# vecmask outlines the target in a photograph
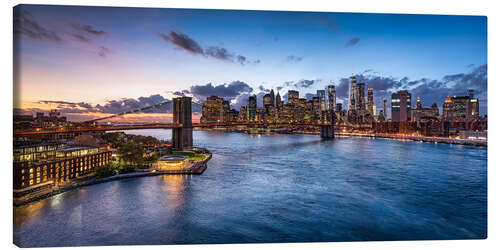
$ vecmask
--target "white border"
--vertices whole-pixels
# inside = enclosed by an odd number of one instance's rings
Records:
[[[489,121],[488,190],[488,240],[434,241],[416,241],[333,243],[241,244],[235,245],[172,245],[166,247],[174,249],[252,249],[256,247],[266,249],[293,249],[312,248],[326,249],[334,247],[341,249],[441,249],[492,249],[499,245],[498,214],[500,210],[498,199],[499,176],[498,169],[500,165],[498,145],[498,134],[495,130],[498,126],[498,103],[492,94],[500,93],[497,58],[500,44],[498,34],[500,29],[498,23],[500,10],[493,1],[481,0],[469,1],[445,0],[447,1],[427,0],[409,1],[383,0],[371,1],[367,0],[329,1],[312,0],[302,1],[290,1],[248,0],[244,2],[227,0],[185,0],[159,1],[147,0],[137,1],[131,0],[109,1],[72,0],[18,1],[10,0],[2,9],[2,68],[2,88],[1,95],[2,109],[1,158],[3,163],[1,195],[0,200],[2,215],[1,241],[6,248],[17,248],[12,243],[12,168],[12,28],[12,7],[18,4],[49,4],[138,7],[228,9],[281,10],[341,12],[392,13],[435,14],[488,15],[488,63]],[[120,246],[118,247],[108,247],[105,249],[141,249],[146,246]],[[166,246],[148,246],[149,249],[158,249]],[[85,249],[102,249],[95,247],[90,247]]]

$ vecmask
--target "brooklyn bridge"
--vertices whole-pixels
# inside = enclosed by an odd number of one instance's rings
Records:
[[[312,123],[308,122],[255,122],[251,121],[231,122],[201,123],[193,123],[191,105],[192,101],[192,97],[177,97],[170,101],[139,109],[129,111],[83,122],[80,125],[72,127],[46,128],[41,128],[33,130],[14,130],[14,137],[24,137],[59,134],[84,133],[128,130],[145,129],[172,129],[172,146],[179,149],[188,148],[193,146],[193,128],[227,127],[236,126],[273,126],[277,127],[290,126],[308,126],[319,127],[320,132],[319,134],[322,139],[331,139],[335,137],[334,132],[336,127],[344,127],[351,128],[355,126],[351,125],[341,124],[336,124],[334,120],[325,120],[321,122]],[[173,101],[173,119],[172,123],[158,123],[131,125],[108,125],[96,124],[100,121],[134,113],[141,112],[169,103]],[[356,125],[355,128],[371,128],[371,125]]]

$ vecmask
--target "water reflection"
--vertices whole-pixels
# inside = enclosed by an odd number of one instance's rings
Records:
[[[14,233],[16,242],[23,246],[113,245],[120,244],[232,243],[253,242],[296,242],[374,240],[447,239],[482,238],[486,237],[486,149],[383,139],[341,137],[331,141],[322,141],[315,135],[251,135],[235,133],[195,131],[195,144],[212,150],[213,156],[204,174],[191,176],[177,175],[148,177],[111,182],[83,188],[15,210]],[[154,132],[160,138],[169,138],[169,130],[159,130]]]

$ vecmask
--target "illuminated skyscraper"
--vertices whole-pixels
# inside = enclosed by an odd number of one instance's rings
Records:
[[[286,103],[291,104],[294,106],[298,106],[299,92],[295,90],[289,90],[288,93],[288,102]]]
[[[388,119],[388,108],[387,101],[385,98],[383,101],[383,113],[384,121],[387,121]]]
[[[357,89],[356,86],[356,78],[353,76],[350,77],[349,94],[349,103],[348,107],[349,111],[355,110],[356,104]]]
[[[263,105],[266,110],[273,106],[273,99],[270,94],[265,94],[263,97]]]
[[[364,110],[366,110],[365,88],[365,84],[363,83],[358,83],[357,85],[356,83],[356,88],[355,105],[355,109],[359,111]]]
[[[333,85],[328,85],[327,89],[328,97],[328,104],[327,109],[333,111],[335,110],[336,100],[336,93],[335,86]]]
[[[250,121],[255,121],[256,119],[257,100],[257,99],[256,95],[251,95],[248,100],[247,103],[247,120]]]
[[[326,103],[325,94],[325,90],[317,90],[317,96],[319,99],[320,105],[320,109],[321,111],[325,111],[326,109]]]
[[[281,97],[279,93],[279,91],[276,96],[276,107],[281,108],[283,104],[281,98]]]
[[[402,90],[395,93],[393,93],[391,97],[391,117],[392,121],[400,122],[407,121],[411,118],[411,95],[408,91],[404,90]]]
[[[376,115],[376,109],[374,108],[375,106],[373,100],[373,88],[368,88],[367,97],[367,109],[373,117]]]

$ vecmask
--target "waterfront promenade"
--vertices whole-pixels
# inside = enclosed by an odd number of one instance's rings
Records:
[[[487,146],[487,140],[483,140],[461,139],[456,138],[436,137],[417,136],[409,135],[393,134],[371,133],[350,133],[340,132],[335,135],[346,136],[355,136],[366,137],[383,138],[401,140],[408,140],[435,143],[458,144],[462,145],[479,146]]]
[[[158,170],[153,168],[145,169],[136,169],[134,172],[114,175],[108,177],[98,178],[93,175],[87,176],[80,179],[74,180],[65,184],[34,192],[21,197],[14,197],[13,202],[14,206],[21,206],[38,201],[69,191],[82,187],[123,179],[151,176],[164,175],[200,175],[206,170],[208,161],[212,158],[212,154],[208,152],[203,160],[193,162],[191,166],[185,169],[167,170]]]

